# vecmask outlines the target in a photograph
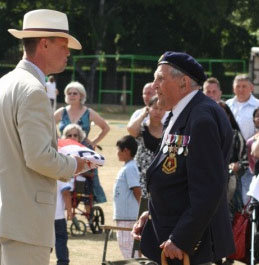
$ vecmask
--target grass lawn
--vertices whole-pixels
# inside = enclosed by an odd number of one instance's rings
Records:
[[[113,185],[118,171],[123,164],[117,160],[117,154],[116,141],[123,136],[127,134],[126,125],[129,118],[129,114],[123,114],[116,110],[111,109],[114,113],[104,111],[100,113],[108,122],[111,128],[110,132],[108,134],[100,143],[104,150],[98,151],[106,158],[105,166],[99,169],[99,177],[107,197],[107,202],[99,205],[101,206],[104,212],[106,225],[114,225],[112,218],[113,210],[112,201]],[[103,251],[105,234],[93,234],[88,226],[87,228],[87,234],[83,237],[72,237],[70,234],[68,244],[70,255],[70,265],[101,265]],[[123,259],[118,246],[115,235],[109,240],[106,259],[110,261],[115,260]],[[92,125],[89,138],[97,133],[99,129]],[[55,250],[51,255],[50,265],[55,265],[56,261]],[[240,262],[235,262],[235,265],[240,265]],[[67,224],[69,229],[71,222]]]
[[[103,149],[102,151],[98,151],[106,158],[105,166],[99,169],[99,177],[107,197],[107,202],[99,205],[103,209],[105,217],[105,224],[109,225],[114,224],[112,218],[113,210],[112,201],[113,185],[118,171],[122,165],[122,162],[118,162],[117,155],[116,141],[123,136],[127,134],[126,126],[129,115],[127,114],[114,114],[100,113],[108,122],[111,128],[110,132],[108,134],[100,143]],[[94,265],[101,264],[103,251],[105,234],[93,234],[88,226],[87,229],[87,234],[83,237],[74,237],[69,235],[68,245],[70,254],[70,265]],[[107,253],[107,260],[115,260],[122,259],[122,257],[118,247],[115,234],[109,241]],[[89,138],[94,137],[92,136],[98,132],[97,126],[92,126],[91,129]],[[56,264],[55,252],[51,254],[51,259],[50,264],[52,265]],[[67,224],[69,229],[71,222]],[[88,225],[87,220],[86,223]]]

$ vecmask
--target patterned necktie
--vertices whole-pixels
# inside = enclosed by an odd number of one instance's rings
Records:
[[[168,114],[168,115],[163,125],[163,132],[164,132],[169,124],[170,120],[173,115],[173,114],[171,110]]]

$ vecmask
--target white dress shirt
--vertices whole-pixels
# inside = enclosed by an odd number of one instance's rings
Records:
[[[42,71],[38,66],[34,64],[30,61],[26,59],[22,59],[24,60],[32,66],[37,72],[39,74],[41,83],[45,86],[46,85],[46,81],[44,80],[46,80],[45,75]]]
[[[177,105],[172,109],[173,116],[172,116],[166,129],[164,134],[161,146],[161,148],[163,147],[169,133],[175,122],[181,113],[194,96],[197,94],[198,90],[194,90],[179,101]]]
[[[230,108],[240,128],[242,134],[245,139],[246,140],[255,134],[255,128],[253,120],[253,111],[257,108],[259,107],[259,100],[252,95],[251,95],[248,101],[244,102],[238,102],[236,96],[226,101],[226,103]]]

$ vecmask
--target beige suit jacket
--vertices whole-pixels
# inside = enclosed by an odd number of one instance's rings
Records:
[[[0,237],[3,237],[27,243],[43,246],[52,247],[54,240],[54,217],[56,201],[56,180],[61,178],[66,179],[72,176],[76,166],[75,159],[61,155],[57,151],[56,129],[52,110],[44,86],[40,81],[39,73],[26,61],[22,59],[15,69],[4,76],[0,80]]]

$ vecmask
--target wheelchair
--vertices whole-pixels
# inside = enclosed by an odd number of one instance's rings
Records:
[[[101,225],[104,225],[105,220],[104,213],[101,207],[94,205],[93,182],[92,184],[93,174],[90,170],[84,177],[86,181],[79,181],[77,176],[74,177],[73,190],[71,193],[72,207],[72,216],[73,214],[72,222],[70,227],[70,231],[72,236],[85,236],[87,229],[87,222],[93,234],[98,234],[102,233]],[[78,219],[77,216],[81,216],[85,217],[86,222],[83,221],[82,218]]]

